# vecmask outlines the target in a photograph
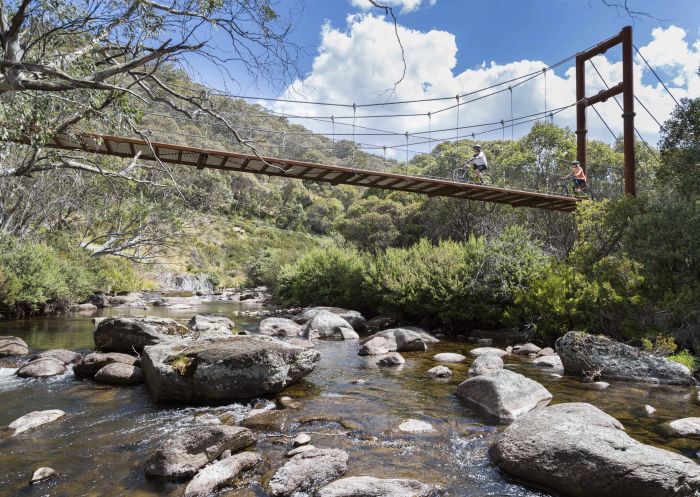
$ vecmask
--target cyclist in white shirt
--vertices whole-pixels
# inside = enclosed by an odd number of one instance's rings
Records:
[[[483,182],[482,173],[484,171],[488,168],[488,162],[486,156],[482,150],[480,145],[473,145],[472,147],[475,153],[473,157],[466,162],[472,165],[479,182]]]

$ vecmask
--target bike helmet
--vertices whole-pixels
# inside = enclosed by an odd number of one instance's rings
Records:
[[[571,161],[571,164],[575,165],[579,165],[581,163],[577,160],[573,160],[575,161]]]
[[[481,150],[482,147],[480,145],[476,144],[472,146],[472,148],[477,150]]]

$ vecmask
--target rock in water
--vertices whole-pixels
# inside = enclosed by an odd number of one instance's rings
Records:
[[[140,362],[136,357],[129,355],[115,352],[109,353],[102,353],[94,352],[88,354],[72,367],[75,376],[82,378],[93,378],[97,372],[107,365],[113,363],[120,363],[133,366],[140,364]]]
[[[367,320],[358,311],[350,310],[334,307],[312,307],[305,310],[293,317],[293,320],[299,324],[304,324],[311,319],[317,314],[324,311],[330,312],[337,315],[350,324],[353,329],[359,332],[366,332],[368,328]]]
[[[700,467],[691,460],[669,451],[639,443],[624,432],[624,428],[618,421],[592,405],[584,403],[565,403],[555,405],[522,416],[500,434],[489,451],[492,460],[508,475],[571,497],[635,497],[692,496],[700,492]]]
[[[557,340],[556,347],[563,364],[565,371],[579,375],[594,375],[605,379],[609,379],[670,384],[690,385],[694,383],[690,370],[685,366],[662,357],[651,354],[634,347],[620,343],[606,337],[572,331]]]
[[[173,319],[149,316],[145,317],[122,317],[118,316],[108,318],[100,322],[94,332],[94,340],[97,349],[104,352],[120,352],[124,353],[141,352],[145,346],[152,345],[178,338],[188,337],[190,330]]]
[[[145,472],[146,476],[171,479],[180,479],[192,477],[197,471],[217,458],[226,450],[237,452],[255,443],[252,432],[246,428],[222,425],[207,425],[188,428],[176,433],[171,439],[165,440],[159,448],[150,456],[146,462]]]
[[[429,423],[424,421],[413,419],[409,419],[399,424],[398,429],[403,432],[410,433],[417,433],[432,432],[436,429]]]
[[[465,361],[466,357],[460,354],[454,353],[440,353],[433,356],[433,359],[439,362],[452,363],[460,363]]]
[[[264,335],[276,337],[296,337],[300,335],[302,326],[290,319],[273,317],[266,318],[261,321],[258,326],[258,332]]]
[[[391,352],[381,357],[377,362],[378,365],[384,367],[393,367],[402,365],[406,362],[404,358],[397,352]]]
[[[318,497],[431,497],[436,495],[438,488],[432,485],[424,484],[415,480],[405,479],[382,479],[365,476],[358,477],[350,477],[337,480],[321,488],[318,493]]]
[[[39,358],[34,360],[19,368],[15,374],[20,377],[27,378],[41,378],[55,376],[66,372],[66,367],[64,363],[58,359],[48,358]]]
[[[195,332],[204,332],[213,329],[217,329],[230,332],[234,329],[235,323],[227,317],[210,314],[198,314],[193,316],[188,323],[188,328]]]
[[[100,369],[96,374],[94,378],[97,381],[104,383],[118,385],[133,385],[143,383],[144,379],[143,373],[141,368],[136,366],[116,362],[107,365]]]
[[[294,438],[293,443],[293,447],[298,447],[300,446],[309,444],[311,441],[311,436],[306,433],[300,433]]]
[[[184,497],[209,497],[216,493],[221,488],[228,486],[235,481],[238,476],[245,471],[257,468],[264,464],[264,460],[259,454],[251,452],[242,452],[216,462],[200,470],[187,486],[184,493]]]
[[[469,376],[477,376],[491,372],[503,369],[504,363],[500,356],[493,354],[484,354],[476,358],[472,364],[468,372]]]
[[[64,349],[54,349],[39,353],[35,358],[51,358],[56,359],[62,362],[66,365],[72,364],[78,362],[83,357],[79,353],[72,351]]]
[[[57,472],[53,469],[49,467],[40,467],[33,473],[30,480],[30,484],[34,484],[42,482],[52,478],[57,475]]]
[[[538,407],[544,406],[552,399],[552,395],[540,384],[518,373],[503,369],[471,378],[460,384],[457,389],[457,395],[469,404],[483,413],[496,417],[501,421],[508,422]]]
[[[492,347],[480,347],[470,350],[469,352],[472,356],[476,357],[487,354],[492,354],[500,356],[510,355],[508,351]]]
[[[15,420],[7,426],[13,431],[13,436],[17,435],[52,422],[66,415],[64,411],[56,409],[51,410],[35,411],[29,413]]]
[[[337,449],[315,449],[305,451],[296,455],[277,471],[269,482],[268,487],[269,492],[272,497],[285,497],[290,496],[296,492],[307,492],[318,486],[333,480],[347,471],[348,454],[344,451]]]
[[[402,327],[384,330],[376,333],[368,337],[361,341],[362,345],[366,344],[377,338],[384,338],[387,342],[387,348],[391,351],[405,352],[410,351],[423,351],[427,350],[427,344],[438,343],[439,339],[435,338],[426,331],[417,327]]]
[[[540,347],[531,343],[528,343],[524,345],[520,347],[519,347],[515,353],[518,355],[522,355],[537,354],[542,350]]]
[[[685,437],[700,438],[700,418],[696,417],[690,417],[671,421],[669,425],[673,434]]]
[[[386,354],[395,350],[395,344],[383,337],[374,337],[363,341],[359,351],[358,350],[358,355],[365,356],[373,356]]]
[[[0,336],[0,357],[15,355],[25,355],[29,353],[28,345],[21,338],[12,336]]]
[[[555,355],[550,355],[540,356],[533,360],[532,364],[542,367],[549,367],[558,369],[562,369],[563,365],[561,359],[558,355],[554,354]]]
[[[432,378],[437,378],[441,379],[450,378],[453,374],[451,370],[445,366],[435,366],[427,371],[427,375]]]
[[[251,398],[277,392],[301,379],[313,371],[320,358],[319,351],[294,346],[270,337],[260,336],[236,336],[219,340],[180,341],[145,347],[141,365],[155,401],[215,401]]]
[[[354,332],[353,328],[346,320],[339,316],[328,311],[320,311],[307,321],[301,329],[301,336],[308,339],[329,338],[343,338],[343,332]]]

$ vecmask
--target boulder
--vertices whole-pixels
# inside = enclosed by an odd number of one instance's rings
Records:
[[[97,372],[107,365],[113,363],[121,363],[127,365],[136,366],[140,363],[139,359],[131,355],[113,352],[109,353],[104,353],[94,352],[88,354],[72,367],[75,376],[82,378],[93,378]]]
[[[551,348],[550,347],[546,347],[544,348],[543,348],[535,355],[540,356],[548,356],[555,355],[555,351]]]
[[[454,353],[440,353],[433,356],[433,359],[439,362],[452,363],[460,363],[465,361],[466,357],[460,354]]]
[[[143,383],[144,377],[141,367],[139,367],[118,362],[116,362],[106,365],[95,374],[94,379],[99,382],[104,383],[118,385],[133,385]]]
[[[235,323],[227,317],[210,314],[197,314],[190,319],[187,326],[190,330],[197,332],[204,332],[214,328],[231,332],[235,328]]]
[[[392,317],[388,316],[383,316],[379,315],[381,316],[376,316],[367,321],[367,329],[371,332],[375,332],[394,327],[398,322],[398,320]]]
[[[669,384],[690,385],[694,383],[690,370],[685,366],[662,357],[654,355],[637,348],[618,342],[606,337],[572,331],[557,340],[556,345],[557,352],[561,358],[565,371],[574,374],[608,379]]]
[[[358,352],[358,355],[365,356],[370,356],[383,355],[395,350],[395,343],[392,342],[383,337],[378,336],[364,341]]]
[[[264,465],[264,460],[259,454],[251,452],[242,452],[215,462],[199,471],[189,483],[185,489],[184,497],[209,497],[215,494],[219,490],[234,483],[243,472],[259,468]]]
[[[365,476],[358,476],[339,479],[325,486],[318,491],[318,497],[431,497],[437,494],[438,488],[432,485],[424,484],[416,480],[406,479],[383,479]]]
[[[48,480],[56,476],[57,472],[53,468],[47,467],[41,467],[36,470],[33,473],[29,483],[32,484],[40,483],[40,482]]]
[[[142,367],[155,401],[207,402],[251,398],[277,392],[301,379],[313,371],[320,358],[320,353],[312,349],[297,347],[270,337],[260,336],[234,336],[227,339],[168,342],[143,348]]]
[[[594,406],[586,403],[565,403],[551,406],[522,416],[502,432],[491,447],[489,453],[492,459],[499,468],[512,477],[569,497],[648,497],[697,495],[700,490],[700,467],[693,461],[675,453],[640,443],[626,434],[622,425],[615,419]]]
[[[327,338],[342,338],[343,331],[354,331],[351,325],[343,318],[329,311],[321,310],[313,315],[301,328],[301,336],[308,339]]]
[[[378,365],[384,367],[393,367],[405,364],[405,359],[397,352],[391,352],[378,359],[377,363]]]
[[[504,363],[500,356],[492,354],[485,354],[476,358],[472,364],[468,372],[469,376],[477,376],[491,372],[503,369]]]
[[[309,444],[305,445],[303,445],[295,448],[289,451],[284,455],[287,457],[293,457],[298,454],[316,449],[313,445]]]
[[[469,351],[470,354],[475,357],[479,357],[481,355],[488,354],[492,354],[500,356],[510,355],[508,351],[492,347],[479,347]]]
[[[441,379],[450,378],[453,374],[451,370],[445,366],[435,366],[427,371],[427,375],[432,378],[439,378]]]
[[[281,432],[286,425],[288,413],[283,410],[271,409],[252,409],[241,423],[241,425],[254,430],[272,431]]]
[[[139,293],[127,293],[129,294],[110,296],[108,297],[109,305],[113,306],[117,306],[131,304],[138,304],[142,303],[143,296]]]
[[[531,343],[526,343],[528,344],[522,345],[523,346],[516,348],[518,349],[514,352],[518,355],[521,355],[538,354],[542,349],[538,346]]]
[[[85,303],[81,304],[72,305],[69,310],[72,312],[83,313],[93,313],[97,311],[98,307],[91,303]]]
[[[16,355],[25,355],[29,353],[29,349],[25,341],[18,337],[10,336],[0,336],[0,357]]]
[[[424,421],[413,419],[409,419],[399,424],[398,429],[403,432],[410,433],[417,433],[432,432],[436,429],[429,423]]]
[[[560,369],[564,368],[560,357],[556,354],[552,355],[539,356],[532,361],[532,364],[542,367],[547,367]]]
[[[294,456],[275,473],[267,485],[271,497],[285,497],[290,496],[296,492],[307,492],[338,477],[347,471],[348,454],[344,451],[337,449],[316,449],[304,451]]]
[[[368,329],[366,319],[357,311],[350,310],[334,307],[313,307],[304,310],[292,318],[293,320],[299,324],[304,324],[311,319],[318,313],[326,311],[337,315],[350,324],[353,329],[359,332],[366,332]]]
[[[66,415],[64,411],[56,409],[51,410],[35,411],[29,413],[15,420],[7,426],[13,431],[12,435],[14,436],[52,422]]]
[[[76,352],[64,349],[54,349],[39,353],[35,358],[51,358],[56,359],[67,365],[75,363],[81,360],[82,356]]]
[[[409,351],[423,351],[427,350],[427,344],[432,343],[437,343],[440,341],[419,327],[402,327],[400,328],[392,328],[378,332],[364,339],[361,344],[367,343],[373,339],[379,337],[386,339],[389,343],[390,351],[406,352]]]
[[[109,297],[103,293],[95,293],[89,297],[85,303],[91,304],[98,308],[110,307],[111,305]]]
[[[38,358],[20,367],[15,373],[18,376],[24,378],[41,378],[55,376],[66,372],[66,367],[64,363],[57,359],[48,357],[46,358]]]
[[[485,414],[495,417],[500,421],[508,422],[538,407],[544,406],[552,399],[552,395],[540,384],[522,375],[506,369],[502,369],[471,378],[460,384],[457,389],[457,395],[470,406]]]
[[[200,425],[181,430],[170,438],[164,441],[146,461],[145,472],[147,476],[152,477],[171,479],[182,479],[192,477],[202,468],[219,457],[226,450],[237,452],[255,443],[252,432],[246,428],[223,425]]]
[[[263,335],[278,337],[296,337],[300,335],[302,326],[290,319],[273,317],[266,318],[261,321],[258,326],[258,332]]]
[[[342,328],[340,329],[339,338],[342,340],[359,340],[359,334],[354,331],[346,328]]]
[[[673,434],[678,436],[685,437],[700,438],[700,417],[690,417],[688,418],[684,418],[672,421],[669,424],[670,429]]]
[[[117,316],[108,318],[100,322],[94,332],[94,340],[97,349],[104,352],[122,352],[129,353],[142,351],[145,346],[152,345],[178,338],[186,337],[191,333],[189,329],[172,319],[151,316],[141,317],[131,317]]]
[[[192,295],[193,296],[162,296],[152,303],[155,306],[172,307],[177,306],[181,306],[181,308],[189,308],[201,305],[202,301],[200,297]]]
[[[298,447],[300,446],[309,444],[311,441],[311,436],[306,433],[300,433],[292,440],[293,447]]]

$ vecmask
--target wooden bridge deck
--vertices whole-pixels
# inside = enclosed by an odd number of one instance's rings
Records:
[[[132,158],[140,152],[140,159],[205,168],[293,178],[298,179],[411,192],[420,194],[499,203],[519,207],[527,207],[570,212],[576,209],[577,199],[572,197],[451,181],[440,179],[386,172],[268,157],[261,159],[253,155],[189,147],[166,143],[149,142],[140,139],[103,135],[81,135],[77,136],[59,135],[48,146],[69,150],[80,150],[92,153]]]

